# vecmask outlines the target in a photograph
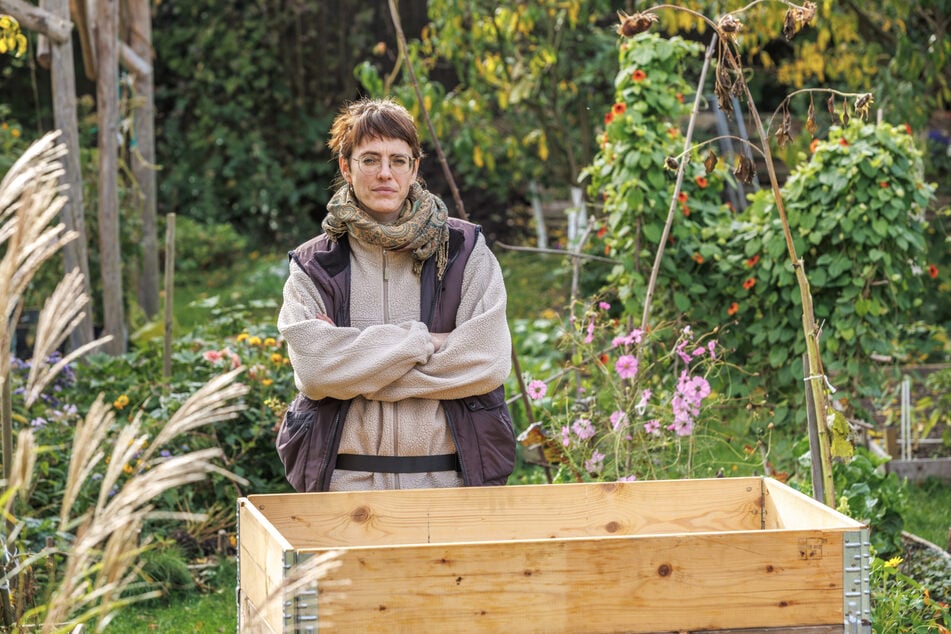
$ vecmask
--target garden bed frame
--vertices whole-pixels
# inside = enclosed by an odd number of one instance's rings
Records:
[[[624,632],[717,631],[830,633],[870,631],[868,528],[771,478],[712,479],[335,493],[251,495],[238,501],[239,541],[239,631],[256,632],[539,632]],[[298,561],[338,548],[340,566],[305,591],[269,604],[265,599],[279,592],[289,571]]]

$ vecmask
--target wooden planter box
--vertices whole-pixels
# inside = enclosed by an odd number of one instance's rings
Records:
[[[239,541],[239,632],[538,632],[646,632],[747,630],[819,633],[869,631],[869,552],[867,527],[770,478],[717,479],[333,493],[252,495],[238,501]],[[338,548],[341,565],[309,589],[262,608],[296,562]]]

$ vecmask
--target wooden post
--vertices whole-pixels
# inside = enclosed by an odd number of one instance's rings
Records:
[[[103,300],[104,334],[112,336],[112,340],[104,345],[104,349],[108,354],[117,355],[126,352],[126,343],[121,268],[120,238],[118,208],[118,87],[118,0],[99,0],[96,23],[98,137],[99,161],[99,225],[100,263],[103,286]]]
[[[68,231],[77,231],[78,238],[63,246],[64,267],[67,273],[78,268],[83,276],[84,291],[88,297],[92,298],[85,225],[78,125],[76,110],[76,86],[72,43],[72,39],[69,35],[64,42],[51,41],[51,81],[54,115],[54,124],[62,133],[61,141],[67,146],[67,153],[63,160],[64,170],[63,183],[68,187],[66,203],[61,213],[62,221]],[[92,341],[94,336],[91,311],[87,311],[81,322],[70,335],[71,347],[75,349]],[[69,0],[42,0],[41,6],[59,19],[67,20],[69,16]]]
[[[813,497],[817,501],[825,503],[826,497],[822,466],[822,445],[820,441],[820,435],[811,381],[804,381],[805,391],[808,433],[810,452],[810,462]],[[807,367],[807,358],[803,355],[804,367]]]
[[[154,137],[154,73],[135,73],[134,86],[136,108],[134,112],[134,135],[131,154],[132,171],[139,188],[139,206],[142,222],[142,240],[141,244],[142,268],[139,286],[139,302],[148,318],[154,318],[159,310],[159,262],[157,238],[156,203],[156,175]],[[151,2],[147,0],[129,0],[130,25],[129,40],[132,49],[140,59],[150,62],[152,58],[151,33]]]
[[[175,246],[175,213],[166,214],[167,221],[166,228],[165,287],[164,334],[163,377],[166,381],[171,378],[171,345],[173,333],[174,278]]]

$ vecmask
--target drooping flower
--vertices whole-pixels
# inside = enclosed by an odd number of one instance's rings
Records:
[[[543,381],[535,379],[530,382],[527,387],[528,396],[533,400],[541,400],[545,395],[547,391],[547,384]]]
[[[810,153],[815,153],[816,150],[820,142],[819,138],[815,138],[811,141],[810,146]]]
[[[705,260],[703,256],[699,253],[695,253],[690,257],[698,264],[703,264]]]
[[[757,254],[752,257],[746,260],[744,264],[748,267],[752,267],[755,266],[758,262],[760,258],[759,254]]]
[[[744,290],[748,290],[752,289],[755,285],[756,283],[756,279],[751,277],[744,281],[743,286]]]
[[[609,418],[613,431],[617,432],[626,427],[626,420],[627,418],[626,413],[620,410],[617,410],[612,413]]]
[[[631,79],[636,82],[639,82],[646,79],[647,75],[644,71],[640,69],[635,69],[632,74]]]
[[[728,307],[727,312],[729,316],[733,316],[734,315],[738,312],[739,308],[739,304],[736,302],[732,302],[730,306]]]
[[[613,112],[607,112],[604,118],[604,121],[606,125],[610,124],[613,120],[614,117]]]
[[[934,264],[928,264],[928,273],[931,278],[934,279],[938,278],[939,272],[938,267]]]
[[[612,112],[614,116],[619,116],[623,114],[626,110],[626,104],[622,102],[618,102],[612,105]]]
[[[638,371],[638,360],[632,355],[622,355],[617,359],[615,366],[615,370],[622,379],[627,379],[634,378]]]
[[[699,175],[694,178],[697,184],[702,190],[708,186],[708,181],[703,175]]]

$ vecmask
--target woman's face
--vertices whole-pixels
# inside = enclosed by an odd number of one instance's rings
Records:
[[[387,224],[395,221],[417,175],[418,163],[412,156],[412,150],[405,141],[394,139],[369,139],[355,147],[349,160],[341,156],[339,163],[342,175],[352,186],[361,207],[381,224]]]

